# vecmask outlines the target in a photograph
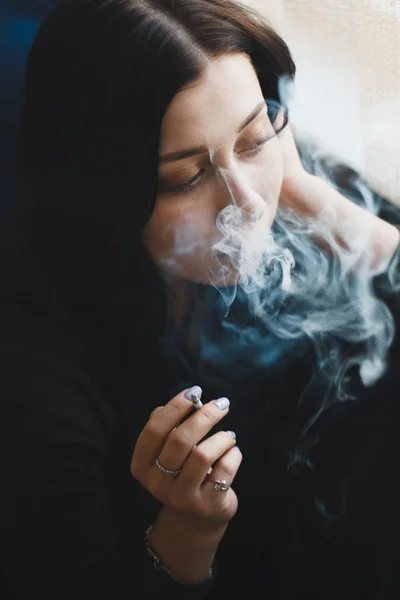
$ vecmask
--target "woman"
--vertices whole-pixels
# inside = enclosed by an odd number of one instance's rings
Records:
[[[398,377],[386,355],[393,337],[393,317],[382,299],[396,264],[398,229],[352,202],[303,169],[287,121],[283,82],[295,72],[287,46],[267,24],[239,4],[222,0],[67,0],[45,20],[32,46],[27,73],[26,102],[19,158],[24,202],[3,236],[2,317],[2,558],[3,598],[207,598],[243,591],[255,598],[392,598],[397,590],[396,488],[391,461],[395,460]],[[336,402],[350,391],[363,401]],[[367,300],[368,311],[350,300]]]

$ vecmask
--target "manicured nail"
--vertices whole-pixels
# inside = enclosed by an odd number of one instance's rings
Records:
[[[234,439],[236,439],[236,433],[230,430],[228,430],[227,433]]]
[[[230,402],[228,399],[228,398],[223,397],[219,399],[214,401],[214,403],[219,409],[223,410],[227,409],[230,404]]]
[[[198,386],[194,386],[188,390],[184,395],[184,397],[195,405],[200,401],[202,393],[202,389]]]

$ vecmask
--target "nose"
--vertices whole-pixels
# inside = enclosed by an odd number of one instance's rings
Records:
[[[218,179],[225,192],[224,197],[225,205],[228,203],[238,206],[243,212],[249,222],[254,223],[262,219],[265,212],[266,203],[260,194],[254,189],[255,183],[237,168],[232,167],[224,169],[218,168]]]

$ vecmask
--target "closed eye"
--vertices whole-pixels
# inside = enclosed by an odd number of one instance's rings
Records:
[[[164,187],[162,191],[163,191],[169,194],[181,194],[186,192],[194,188],[202,177],[202,176],[206,169],[200,169],[195,175],[185,182],[181,184],[174,186],[169,186]]]
[[[163,186],[162,191],[168,194],[172,194],[177,195],[182,194],[193,191],[203,177],[206,170],[202,167],[195,175],[185,182],[181,184],[174,186]],[[276,135],[274,131],[274,133],[270,133],[264,138],[256,142],[245,149],[241,150],[238,154],[246,154],[252,156],[257,154],[262,151],[266,143]]]
[[[239,154],[247,153],[252,155],[256,154],[262,150],[266,143],[276,135],[274,132],[273,134],[269,134],[263,139],[251,145],[250,147],[240,151]]]

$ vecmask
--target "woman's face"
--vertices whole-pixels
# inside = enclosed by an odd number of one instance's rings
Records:
[[[236,259],[244,247],[251,249],[252,241],[267,233],[275,217],[282,181],[283,166],[279,140],[274,133],[256,73],[248,57],[243,54],[230,54],[211,61],[202,75],[195,83],[179,92],[172,101],[162,123],[160,146],[158,194],[154,211],[143,232],[143,241],[148,252],[162,270],[173,276],[197,282],[219,285],[233,284],[238,278],[238,263]],[[257,262],[257,252],[253,252],[250,259]]]

